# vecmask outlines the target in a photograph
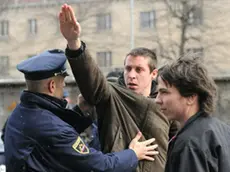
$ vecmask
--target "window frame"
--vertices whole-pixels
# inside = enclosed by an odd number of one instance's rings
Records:
[[[100,14],[96,15],[96,30],[98,31],[102,31],[111,30],[112,28],[112,17],[111,13],[107,13],[103,14]]]
[[[140,14],[140,28],[143,29],[154,29],[156,26],[156,11],[154,10],[150,10],[152,11],[141,11]]]

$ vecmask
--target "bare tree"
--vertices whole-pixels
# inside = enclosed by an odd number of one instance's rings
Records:
[[[9,5],[10,5],[15,1],[13,0],[0,0],[0,15],[8,9]]]
[[[186,52],[186,44],[187,44],[192,41],[192,42],[196,42],[196,44],[200,44],[201,38],[202,27],[199,26],[203,23],[202,8],[202,0],[165,0],[162,2],[164,2],[166,9],[166,14],[164,14],[168,17],[166,19],[168,23],[167,30],[168,37],[167,35],[167,42],[166,40],[162,40],[161,34],[157,34],[154,40],[154,41],[158,43],[160,56],[164,58],[169,59],[180,56]],[[199,32],[199,34],[195,34],[191,33],[190,32],[191,27],[197,29]],[[175,33],[179,36],[177,38],[173,37],[174,32]],[[166,43],[167,45],[164,44]]]
[[[215,29],[215,32],[220,34],[224,27],[223,24],[221,25],[216,24],[215,28],[213,26],[213,21],[221,23],[217,18],[221,18],[221,10],[223,10],[223,6],[221,7],[214,7],[213,3],[209,1],[199,0],[164,0],[162,1],[154,1],[163,3],[162,9],[157,9],[157,13],[158,12],[164,11],[163,15],[157,16],[157,22],[161,22],[163,21],[167,23],[163,28],[156,26],[155,31],[156,33],[153,38],[153,42],[157,44],[159,56],[165,59],[170,59],[175,58],[182,55],[192,49],[188,49],[192,46],[194,51],[200,52],[203,56],[203,50],[207,50],[213,48],[214,46],[227,45],[229,44],[229,41],[225,39],[208,41],[204,41],[204,36],[211,38],[214,37],[218,37],[218,35],[213,35],[213,32],[207,32]],[[207,18],[204,18],[204,9],[208,16]],[[212,17],[216,19],[212,20]],[[209,18],[208,21],[205,19]],[[147,1],[150,2],[151,0]]]

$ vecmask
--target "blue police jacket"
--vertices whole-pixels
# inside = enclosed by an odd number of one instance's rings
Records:
[[[89,120],[81,116],[81,112],[78,113],[65,108],[67,102],[46,95],[25,91],[21,95],[21,102],[15,109],[9,118],[6,127],[5,142],[6,167],[8,172],[20,172],[22,171],[31,172],[97,172],[102,171],[111,172],[127,172],[135,170],[137,166],[138,160],[133,150],[128,149],[121,152],[105,154],[87,146],[78,134],[91,124]]]

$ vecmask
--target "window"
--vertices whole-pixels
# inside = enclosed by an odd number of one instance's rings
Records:
[[[203,19],[202,8],[200,7],[193,7],[195,8],[191,10],[188,17],[188,23],[195,26],[200,25],[203,23]]]
[[[140,15],[140,27],[143,28],[154,28],[155,26],[155,22],[156,18],[155,15],[155,11],[150,11],[148,12],[141,12]]]
[[[4,75],[8,74],[9,64],[9,57],[7,56],[0,56],[0,62],[1,60],[0,67],[0,71],[1,75],[3,75],[6,74]]]
[[[105,30],[110,30],[112,26],[111,27],[112,23],[111,14],[99,14],[101,15],[97,15],[97,29],[98,31]]]
[[[35,19],[29,19],[29,33],[32,34],[36,34],[37,32],[37,20]]]
[[[110,52],[97,52],[96,58],[97,56],[97,62],[100,67],[111,67],[112,65],[112,53]]]
[[[203,48],[189,48],[185,51],[187,51],[187,53],[199,53],[199,54],[202,58],[204,54],[204,52]]]
[[[0,21],[0,35],[3,36],[8,36],[9,32],[9,21],[5,20],[1,20],[3,21]]]

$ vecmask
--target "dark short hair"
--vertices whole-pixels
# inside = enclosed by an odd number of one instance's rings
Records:
[[[137,47],[139,48],[132,49],[126,56],[125,61],[128,55],[129,56],[135,56],[133,57],[142,56],[148,58],[149,58],[149,68],[151,73],[155,68],[156,70],[157,62],[157,58],[155,52],[147,48],[141,47]]]
[[[198,95],[199,104],[200,106],[200,110],[204,111],[207,114],[212,113],[215,109],[217,93],[217,87],[213,79],[209,76],[206,68],[199,59],[201,59],[195,55],[197,54],[192,54],[190,53],[176,60],[171,63],[164,66],[158,70],[158,74],[157,81],[159,77],[160,76],[165,83],[166,85],[175,86],[183,97],[188,97],[193,95],[196,94]]]

